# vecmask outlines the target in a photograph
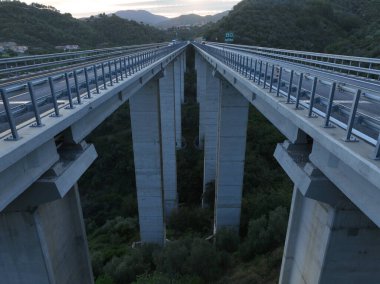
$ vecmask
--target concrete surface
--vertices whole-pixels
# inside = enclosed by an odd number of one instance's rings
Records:
[[[45,284],[66,284],[77,283],[90,284],[94,282],[90,262],[79,197],[76,186],[63,199],[41,205],[31,210],[0,214],[0,247],[1,263],[0,268],[1,282],[9,284],[28,284],[32,283]]]
[[[159,85],[158,79],[149,82],[135,95],[130,99],[130,108],[135,168],[137,195],[139,214],[139,220],[141,241],[155,243],[163,245],[165,240],[165,225],[164,218],[163,173],[161,155],[160,118]]]
[[[246,138],[248,118],[249,104],[245,98],[232,86],[226,82],[222,82],[219,118],[217,166],[215,204],[214,231],[224,228],[232,229],[236,231],[239,231],[241,208],[244,170],[246,143]]]
[[[169,218],[173,210],[177,208],[178,201],[177,192],[177,174],[176,151],[176,127],[175,100],[174,67],[173,63],[166,66],[164,74],[165,74],[159,81],[159,96],[160,118],[160,131],[162,172],[164,197],[164,208],[165,218]]]

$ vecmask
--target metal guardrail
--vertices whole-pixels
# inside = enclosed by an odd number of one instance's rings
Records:
[[[268,57],[279,60],[284,60],[332,71],[362,77],[380,80],[380,58],[355,57],[351,56],[340,55],[309,52],[292,50],[278,49],[254,46],[238,45],[224,44],[220,43],[208,42],[209,45],[217,46],[219,47],[249,52],[258,55]]]
[[[167,45],[167,43],[160,43],[156,44],[152,44],[138,45],[100,49],[72,52],[48,54],[42,55],[16,57],[4,59],[0,59],[0,75],[18,74],[21,72],[42,70],[54,67],[62,66],[75,63],[97,59],[105,58],[105,57],[121,55],[126,53],[153,48],[159,48]]]
[[[41,114],[41,106],[47,102],[53,104],[53,111],[52,116],[60,116],[60,108],[65,107],[73,109],[75,104],[81,104],[84,97],[91,98],[92,92],[100,93],[100,87],[104,90],[113,85],[137,72],[183,46],[183,44],[151,49],[132,55],[121,57],[78,69],[41,79],[27,82],[27,83],[0,89],[1,99],[5,109],[3,113],[9,125],[11,136],[5,140],[14,141],[20,139],[15,118],[16,115],[24,112],[20,108],[32,110],[34,117],[34,121],[32,125],[36,127],[42,127]],[[10,108],[10,95],[26,90],[30,100],[28,103],[15,108]],[[41,88],[48,88],[50,95],[36,98],[36,87]],[[68,102],[60,106],[58,98],[67,98]],[[65,87],[59,88],[58,83],[64,82]]]
[[[332,124],[347,130],[343,141],[350,142],[357,141],[356,136],[375,146],[375,150],[374,159],[380,159],[380,120],[358,112],[359,103],[362,98],[363,91],[357,88],[345,85],[340,85],[339,82],[315,76],[311,73],[305,74],[299,69],[295,67],[289,68],[287,64],[285,68],[283,62],[272,60],[265,60],[254,55],[244,56],[237,52],[232,48],[228,48],[221,49],[213,45],[194,43],[194,45],[205,52],[226,65],[242,76],[265,89],[268,88],[269,93],[275,92],[275,95],[285,97],[288,104],[295,104],[295,109],[302,108],[307,109],[309,119],[318,116],[324,117],[324,122],[323,127],[333,127]],[[342,106],[334,99],[337,92],[343,92],[351,96],[351,107]],[[318,90],[324,87],[328,87],[328,98],[318,95]],[[370,128],[371,135],[365,134],[362,128]],[[305,81],[310,81],[310,86],[306,87]],[[318,108],[315,104],[320,104],[324,106]],[[288,75],[288,80],[283,79]],[[337,116],[333,117],[334,112]]]

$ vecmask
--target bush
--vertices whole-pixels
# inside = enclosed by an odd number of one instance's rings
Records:
[[[195,239],[193,243],[192,242],[191,253],[188,262],[189,267],[190,271],[189,270],[190,274],[199,276],[203,279],[208,283],[211,281],[215,280],[220,276],[221,272],[219,265],[219,256],[214,246],[208,242],[204,240],[200,239]]]
[[[171,229],[177,232],[177,234],[183,234],[187,232],[193,232],[203,234],[211,233],[212,225],[212,218],[209,210],[204,209],[200,208],[193,208],[181,207],[172,213],[169,219],[168,226]]]
[[[161,273],[156,272],[152,274],[146,274],[142,275],[137,278],[137,281],[133,282],[133,284],[169,284],[167,283],[174,284],[200,284],[204,282],[198,277],[196,276],[191,276],[187,275],[183,276],[172,277],[168,275]]]
[[[98,277],[95,282],[95,284],[114,284],[114,283],[111,277],[107,275],[103,275],[99,277]]]
[[[244,260],[248,260],[258,254],[265,253],[279,245],[282,244],[286,234],[288,215],[286,208],[280,206],[273,210],[269,214],[269,218],[265,215],[264,215],[257,219],[251,220],[249,223],[248,233],[245,242],[241,245],[240,250],[240,255]]]
[[[237,232],[233,230],[223,228],[223,229],[219,230],[216,235],[215,238],[215,244],[217,249],[231,253],[236,251],[238,248],[240,240]]]
[[[184,240],[180,241],[175,241],[167,243],[162,252],[157,252],[154,257],[154,261],[156,265],[158,271],[165,273],[171,276],[181,274],[185,274],[187,270],[186,260],[190,254],[190,249],[189,240]]]
[[[105,273],[110,276],[115,283],[120,284],[129,283],[135,280],[137,275],[140,275],[149,270],[149,266],[146,265],[143,260],[143,256],[140,250],[133,249],[127,254],[121,257],[114,257],[105,265],[104,270]]]

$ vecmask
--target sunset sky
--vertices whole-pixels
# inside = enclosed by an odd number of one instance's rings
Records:
[[[70,13],[75,17],[84,17],[101,13],[111,13],[120,10],[146,10],[152,13],[169,17],[175,17],[184,14],[197,13],[195,14],[204,15],[215,14],[226,10],[230,10],[240,0],[182,0],[178,1],[170,0],[158,0],[156,1],[138,0],[59,0],[34,0],[25,2],[29,4],[34,2],[55,7],[63,13]]]

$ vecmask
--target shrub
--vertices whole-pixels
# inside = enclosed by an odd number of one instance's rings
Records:
[[[233,230],[223,228],[223,229],[219,230],[216,235],[215,238],[216,239],[215,244],[217,249],[231,253],[236,251],[238,248],[240,240],[237,232]]]

